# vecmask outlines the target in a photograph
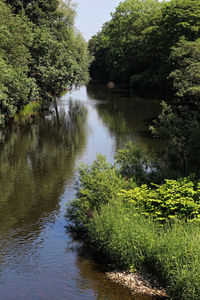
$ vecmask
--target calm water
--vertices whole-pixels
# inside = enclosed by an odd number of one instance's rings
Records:
[[[148,121],[159,112],[159,105],[158,101],[139,99],[129,95],[127,90],[116,90],[108,91],[105,87],[95,86],[90,86],[63,97],[59,103],[57,115],[54,111],[47,116],[42,118],[36,117],[32,120],[9,126],[0,132],[0,300],[14,300],[70,299],[78,300],[87,299],[111,300],[116,299],[153,299],[149,297],[137,296],[133,297],[128,290],[122,288],[106,279],[102,270],[82,249],[80,244],[71,240],[65,229],[66,221],[64,217],[66,203],[75,195],[74,186],[76,179],[76,168],[80,162],[91,163],[95,158],[97,153],[105,154],[109,161],[113,161],[113,155],[118,148],[122,147],[127,140],[131,139],[151,150],[155,146],[147,135]]]

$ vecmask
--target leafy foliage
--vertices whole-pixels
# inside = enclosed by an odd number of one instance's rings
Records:
[[[115,158],[120,168],[120,172],[123,176],[128,178],[126,179],[132,178],[137,184],[141,184],[145,182],[149,181],[151,174],[152,171],[150,170],[151,166],[147,152],[138,146],[136,145],[132,145],[134,144],[130,142],[126,144],[124,148],[118,151],[117,152]]]
[[[30,67],[32,75],[36,80],[40,91],[41,96],[45,99],[50,100],[60,96],[63,91],[79,85],[84,83],[87,78],[87,67],[88,63],[86,46],[80,35],[77,42],[77,36],[75,36],[69,41],[57,41],[52,35],[50,31],[45,28],[39,28],[35,30],[33,45],[32,50],[32,61]],[[82,60],[84,56],[85,61]]]
[[[200,2],[197,0],[172,0],[165,2],[161,2],[154,0],[126,0],[121,2],[112,15],[112,19],[103,26],[101,31],[89,41],[89,48],[95,59],[91,65],[90,70],[92,79],[100,79],[126,83],[130,82],[133,87],[138,88],[149,88],[168,92],[173,84],[178,97],[183,96],[198,100],[199,98],[199,57],[198,53],[199,49],[200,27]]]
[[[198,102],[200,95],[200,39],[193,41],[189,41],[182,39],[176,46],[172,48],[171,56],[171,60],[174,65],[176,69],[171,72],[169,76],[173,82],[173,86],[177,96],[182,99],[186,100],[190,100]]]
[[[28,76],[28,65],[31,59],[31,55],[28,47],[31,43],[33,38],[29,22],[22,18],[13,15],[8,7],[2,2],[0,2],[0,72],[0,85],[1,89],[0,96],[0,123],[3,123],[7,118],[12,117],[19,107],[27,103],[29,97],[33,99],[37,96],[37,87],[34,78]]]
[[[163,223],[165,223],[167,219],[171,220],[178,217],[187,221],[187,220],[200,217],[200,186],[199,182],[196,187],[193,182],[188,179],[180,179],[178,180],[165,180],[165,184],[159,186],[153,184],[153,188],[148,187],[147,185],[143,185],[134,189],[126,191],[123,191],[118,194],[120,199],[123,199],[123,201],[128,201],[138,208],[143,211],[144,214],[150,216],[156,221]]]
[[[111,21],[106,23],[102,28],[102,31],[92,38],[89,42],[89,48],[91,52],[95,56],[95,60],[91,65],[91,72],[100,65],[101,61],[104,61],[104,67],[101,67],[102,71],[99,75],[103,74],[103,70],[105,70],[105,74],[110,80],[123,82],[127,82],[134,73],[138,73],[140,69],[142,72],[147,66],[146,61],[142,55],[144,50],[142,46],[144,34],[143,33],[144,29],[149,26],[153,26],[154,22],[154,17],[160,8],[159,2],[155,0],[139,1],[141,0],[127,0],[120,3],[116,10],[112,15]],[[93,73],[91,73],[91,74],[93,78]]]
[[[47,23],[51,23],[53,19],[54,20],[57,19],[57,9],[59,4],[59,0],[47,0],[49,1],[43,0],[34,1],[30,0],[6,0],[6,2],[12,6],[14,10],[15,13],[19,13],[23,10],[24,10],[26,14],[33,23],[39,25],[39,26]]]
[[[14,113],[20,110],[26,104],[33,101],[43,102],[43,106],[47,107],[66,90],[84,84],[88,79],[88,71],[89,57],[86,43],[80,34],[74,27],[74,17],[75,15],[74,6],[70,1],[66,2],[55,0],[48,1],[44,0],[36,1],[25,0],[21,1],[0,1],[0,55],[1,67],[0,84],[1,88],[0,101],[0,123],[4,123],[8,119],[13,117]]]
[[[78,229],[83,228],[88,221],[92,216],[95,209],[99,210],[103,204],[110,202],[116,197],[118,192],[122,189],[135,186],[135,184],[131,181],[126,181],[122,176],[118,174],[117,168],[113,166],[106,161],[105,157],[98,155],[96,159],[91,166],[83,165],[79,168],[79,181],[78,181],[76,198],[69,205],[67,214],[71,223],[77,227]]]
[[[158,155],[160,161],[162,161],[161,167],[166,171],[165,176],[169,178],[187,176],[191,174],[191,173],[195,173],[198,178],[199,174],[199,167],[200,163],[199,158],[200,136],[199,134],[200,130],[200,126],[198,112],[194,110],[190,110],[186,107],[181,106],[175,109],[163,102],[162,105],[162,111],[158,118],[150,128],[154,137],[162,141],[164,143],[160,148]]]

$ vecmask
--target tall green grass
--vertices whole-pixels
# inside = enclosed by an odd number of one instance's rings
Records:
[[[189,224],[179,221],[175,222],[173,226],[160,227],[150,220],[146,219],[142,216],[138,215],[134,210],[129,209],[123,204],[107,204],[102,207],[99,213],[95,212],[94,217],[87,226],[91,243],[100,251],[108,257],[117,265],[126,269],[134,269],[139,270],[145,266],[158,275],[164,282],[170,295],[175,299],[200,299],[200,227],[199,223]]]

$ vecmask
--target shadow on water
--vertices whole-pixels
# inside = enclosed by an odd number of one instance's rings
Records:
[[[105,273],[107,268],[104,264],[102,267],[101,260],[103,259],[98,259],[92,255],[91,249],[88,249],[86,245],[84,246],[79,242],[71,241],[68,245],[67,252],[72,251],[77,253],[76,261],[76,265],[80,273],[80,277],[76,279],[77,288],[81,290],[90,290],[95,291],[95,299],[102,300],[120,300],[124,299],[129,300],[154,300],[163,299],[165,298],[143,295],[136,295],[132,294],[130,290],[123,287],[118,284],[107,279]]]
[[[153,99],[145,99],[134,95],[132,91],[122,88],[117,88],[110,90],[105,86],[94,85],[90,85],[87,87],[87,91],[90,98],[94,100],[97,99],[102,100],[96,108],[99,115],[103,121],[109,129],[111,136],[114,136],[116,140],[116,149],[119,149],[123,147],[125,142],[131,140],[135,142],[141,146],[153,151],[155,145],[150,136],[149,127],[151,121],[156,118],[160,111],[160,101]]]

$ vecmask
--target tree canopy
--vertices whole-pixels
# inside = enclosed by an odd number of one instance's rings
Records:
[[[0,0],[0,67],[1,71],[0,76],[0,124],[13,117],[16,112],[26,104],[32,101],[36,101],[41,102],[43,107],[47,107],[51,101],[60,96],[63,91],[85,83],[88,79],[88,70],[89,56],[86,43],[81,35],[77,30],[74,25],[75,10],[74,5],[70,0],[66,1],[60,0],[19,0],[15,1],[11,0]]]
[[[151,88],[163,90],[174,88],[176,95],[180,96],[180,88],[177,82],[181,83],[181,78],[178,78],[179,71],[181,72],[185,59],[184,55],[177,60],[175,57],[185,40],[184,48],[187,53],[187,56],[191,56],[191,59],[187,61],[188,66],[188,70],[184,75],[184,81],[195,82],[195,86],[197,85],[198,77],[192,70],[195,68],[199,70],[199,59],[198,55],[194,58],[195,54],[189,51],[189,47],[195,49],[196,53],[198,52],[198,40],[200,37],[200,2],[197,0],[172,0],[165,2],[160,2],[156,0],[126,0],[119,4],[112,16],[111,20],[103,25],[102,30],[89,41],[89,48],[91,53],[94,57],[94,61],[91,65],[90,70],[91,77],[95,80],[109,80],[121,83],[131,83],[132,87],[143,88]],[[189,66],[192,61],[193,66]],[[192,93],[189,94],[193,97]]]

